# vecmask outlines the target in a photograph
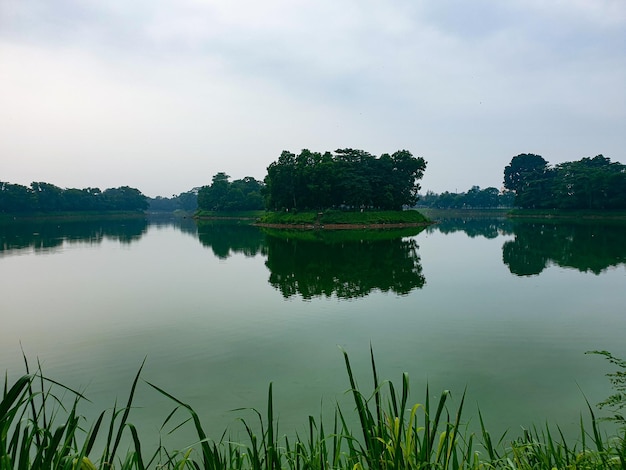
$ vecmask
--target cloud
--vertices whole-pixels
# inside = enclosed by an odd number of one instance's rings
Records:
[[[285,149],[331,150],[346,146],[362,148],[376,154],[407,148],[430,161],[423,187],[443,191],[454,178],[460,188],[500,184],[502,169],[514,154],[532,150],[553,162],[602,152],[618,160],[624,146],[626,62],[626,5],[620,0],[574,1],[478,0],[469,4],[460,0],[379,2],[374,0],[233,2],[194,0],[83,1],[5,0],[0,6],[0,100],[8,105],[0,109],[0,152],[12,158],[0,168],[9,176],[41,170],[41,180],[59,177],[78,186],[87,176],[136,185],[151,193],[182,191],[211,180],[210,175],[223,170],[235,177],[264,175],[265,167]],[[82,171],[49,173],[55,165]]]

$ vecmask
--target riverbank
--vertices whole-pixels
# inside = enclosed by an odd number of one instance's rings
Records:
[[[613,220],[626,221],[626,211],[575,211],[553,210],[516,209],[513,209],[507,212],[507,217],[516,218],[523,218],[530,219],[534,218],[539,219],[555,219],[578,220]]]
[[[470,218],[474,219],[478,218],[491,219],[507,218],[516,219],[554,219],[570,221],[583,220],[596,221],[600,220],[615,221],[626,221],[626,212],[622,211],[574,211],[552,210],[514,209],[509,208],[489,209],[446,209],[418,208],[426,217],[433,220],[455,218]]]
[[[78,211],[74,212],[44,212],[17,214],[0,214],[0,224],[9,224],[19,222],[61,221],[87,220],[108,219],[131,219],[144,218],[148,215],[142,211]]]

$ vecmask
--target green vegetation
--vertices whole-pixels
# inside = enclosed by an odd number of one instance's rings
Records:
[[[217,211],[199,210],[195,212],[194,217],[198,219],[239,219],[243,220],[248,219],[252,219],[256,220],[266,214],[264,210],[230,211]]]
[[[102,191],[98,188],[75,189],[71,188],[63,189],[52,184],[41,182],[33,182],[30,187],[8,183],[0,181],[0,213],[11,214],[22,214],[72,212],[114,211],[144,211],[148,206],[147,198],[137,189],[124,186],[117,188],[110,188]]]
[[[248,177],[230,182],[230,176],[220,172],[213,176],[211,185],[205,186],[199,189],[197,199],[197,205],[200,210],[217,212],[262,210],[264,206],[262,195],[261,196],[262,183],[252,177]]]
[[[399,210],[404,206],[412,207],[415,203],[420,186],[418,182],[422,177],[427,163],[422,157],[413,157],[408,150],[399,150],[390,155],[386,154],[376,157],[362,150],[348,149],[339,149],[334,152],[312,152],[305,149],[298,155],[284,150],[279,159],[268,166],[264,182],[265,206],[270,210],[320,210],[332,208]]]
[[[482,189],[478,186],[472,186],[472,188],[466,192],[460,193],[451,193],[447,191],[439,194],[430,191],[420,197],[416,207],[420,208],[445,209],[464,209],[462,210],[490,209],[512,207],[515,194],[511,191],[501,191],[494,187],[490,187]]]
[[[601,409],[605,408],[609,408],[613,414],[609,417],[605,418],[606,420],[616,422],[622,429],[626,429],[626,419],[622,413],[624,408],[626,408],[626,360],[617,357],[605,350],[599,351],[588,351],[587,354],[594,354],[602,356],[610,363],[617,366],[618,370],[607,374],[612,386],[614,393],[606,399],[598,404]]]
[[[175,195],[170,198],[158,196],[155,198],[148,198],[148,210],[152,212],[175,212],[177,211],[192,212],[196,211],[198,206],[197,199],[198,188],[191,189],[192,190]]]
[[[292,211],[290,212],[266,212],[258,221],[259,223],[264,224],[302,225],[302,224],[309,225],[315,224],[318,220],[319,214],[316,212],[304,212]]]
[[[343,352],[358,428],[352,430],[348,424],[353,421],[340,406],[336,405],[333,422],[328,425],[309,416],[308,434],[291,438],[280,435],[273,406],[272,387],[270,383],[266,413],[252,410],[259,423],[242,420],[247,442],[233,442],[225,431],[219,440],[213,440],[206,434],[200,418],[191,407],[157,386],[147,382],[152,389],[172,400],[175,407],[163,422],[176,430],[187,424],[194,429],[198,439],[196,443],[178,451],[160,446],[147,456],[137,429],[129,419],[143,364],[135,377],[125,406],[102,412],[92,424],[86,425],[77,407],[85,398],[82,394],[43,376],[40,369],[36,373],[23,376],[10,386],[6,378],[0,406],[0,466],[1,470],[24,469],[57,469],[78,470],[144,469],[148,468],[226,470],[244,469],[259,470],[344,469],[348,470],[435,469],[617,469],[626,467],[626,429],[620,420],[619,435],[610,437],[601,432],[599,420],[588,404],[590,423],[586,426],[581,416],[579,441],[567,442],[558,428],[555,434],[550,428],[525,430],[520,437],[508,440],[503,436],[496,440],[490,435],[480,412],[478,433],[471,433],[463,417],[464,393],[454,409],[449,409],[451,392],[443,391],[437,403],[430,403],[430,392],[427,386],[423,403],[411,404],[408,376],[404,373],[399,390],[390,382],[380,382],[372,352],[373,392],[367,395],[358,387],[348,356]],[[624,362],[605,352],[598,352],[620,367],[617,385],[623,385]],[[618,400],[610,402],[612,406],[624,405],[623,388],[617,388]],[[176,425],[179,410],[189,416]],[[128,450],[122,451],[123,442],[129,442]],[[72,397],[69,405],[64,398],[68,393]]]
[[[419,212],[414,210],[398,211],[350,211],[328,210],[320,213],[314,212],[269,212],[259,219],[260,224],[273,224],[296,225],[300,224],[311,225],[368,225],[391,224],[428,224],[432,222]]]
[[[526,209],[592,210],[601,211],[626,209],[626,165],[611,160],[601,155],[591,158],[583,158],[578,161],[566,162],[550,167],[542,156],[531,154],[520,154],[513,158],[510,164],[504,169],[504,186],[515,193],[515,206]]]

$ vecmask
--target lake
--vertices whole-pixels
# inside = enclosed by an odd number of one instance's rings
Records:
[[[269,383],[273,384],[275,411],[279,418],[279,430],[287,434],[306,428],[308,416],[327,416],[337,402],[350,414],[349,386],[341,349],[348,351],[361,389],[371,391],[369,347],[373,347],[379,375],[400,387],[403,371],[411,379],[411,403],[424,403],[426,383],[434,400],[447,388],[457,403],[466,388],[465,418],[471,428],[478,427],[478,406],[491,433],[517,435],[522,427],[559,424],[566,434],[575,435],[586,399],[595,404],[612,392],[604,374],[612,370],[603,358],[584,354],[587,350],[604,349],[626,357],[626,225],[615,223],[526,222],[484,218],[448,218],[431,227],[378,231],[309,232],[266,230],[235,222],[195,222],[189,219],[141,219],[24,223],[0,226],[0,367],[14,380],[24,373],[22,349],[34,368],[39,360],[46,375],[84,393],[92,402],[82,409],[89,416],[126,400],[134,377],[145,358],[141,377],[194,406],[211,438],[218,439],[227,427],[237,432],[238,418],[254,416],[246,407],[265,410]],[[146,435],[155,436],[174,404],[140,380],[131,419]],[[184,430],[169,438],[177,445],[191,443]]]

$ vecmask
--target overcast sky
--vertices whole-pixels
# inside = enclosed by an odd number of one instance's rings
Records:
[[[429,162],[422,183],[423,191],[467,191],[472,185],[501,187],[504,167],[519,153],[537,153],[553,164],[601,154],[626,164],[626,0],[611,0],[201,0],[0,0],[0,180],[27,185],[36,180],[72,188],[134,186],[149,196],[171,196],[208,183],[216,172],[224,171],[234,179],[251,176],[262,180],[270,163],[284,150],[331,151],[349,146],[378,155],[406,149]]]

